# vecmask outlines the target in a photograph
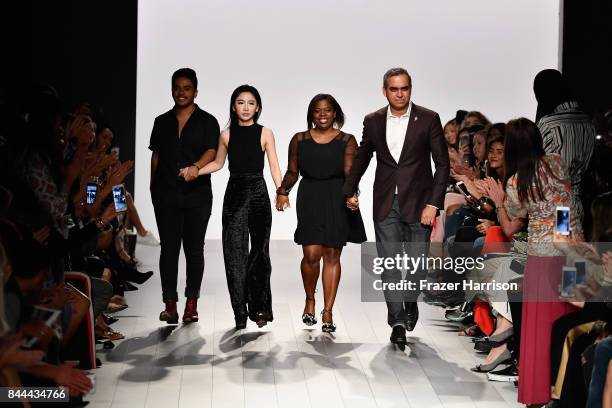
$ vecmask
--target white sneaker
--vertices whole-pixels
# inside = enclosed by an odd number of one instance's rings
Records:
[[[145,235],[146,236],[142,236],[138,235],[137,240],[137,244],[139,244],[149,246],[159,246],[160,244],[159,240],[149,231],[147,231]]]

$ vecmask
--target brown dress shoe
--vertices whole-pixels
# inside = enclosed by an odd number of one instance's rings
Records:
[[[197,299],[195,298],[188,298],[186,302],[183,318],[183,322],[186,323],[197,322],[198,320],[197,303]]]
[[[179,317],[177,311],[177,306],[176,301],[172,300],[164,301],[165,305],[165,310],[162,311],[159,316],[160,321],[164,321],[170,324],[178,324],[178,319]]]

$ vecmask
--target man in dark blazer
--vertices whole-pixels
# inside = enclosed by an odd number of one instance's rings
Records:
[[[348,207],[354,210],[358,207],[357,193],[359,181],[366,170],[375,151],[377,164],[373,191],[373,213],[378,255],[382,257],[393,257],[404,252],[410,256],[426,255],[432,224],[438,209],[442,208],[450,168],[447,148],[439,115],[432,111],[411,102],[412,79],[404,68],[392,68],[385,73],[383,80],[383,93],[390,105],[365,116],[362,140],[353,161],[352,167],[343,187]],[[417,294],[413,290],[409,299],[406,292],[386,290],[385,297],[388,309],[388,324],[392,327],[391,342],[403,347],[406,342],[406,330],[413,330],[418,318]],[[402,280],[401,270],[396,269],[383,272],[382,277],[383,282],[396,283]],[[406,271],[413,277],[423,277],[423,269],[417,271]],[[434,159],[435,171],[433,175],[430,157]]]

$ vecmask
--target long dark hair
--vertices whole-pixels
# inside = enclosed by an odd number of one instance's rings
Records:
[[[557,178],[543,159],[545,155],[541,133],[535,123],[528,119],[524,118],[520,118],[509,121],[506,127],[506,133],[504,153],[504,189],[507,184],[509,178],[516,174],[518,197],[521,202],[530,201],[541,201],[545,199],[543,189],[542,181],[538,174],[540,166],[544,166],[547,173],[552,177]]]
[[[255,97],[258,107],[253,118],[254,123],[256,123],[262,111],[262,102],[260,94],[256,88],[248,84],[244,84],[236,88],[233,92],[230,99],[230,103],[229,114],[230,118],[229,120],[228,127],[234,127],[239,125],[239,121],[237,113],[235,112],[233,108],[236,100],[240,94],[246,92],[251,93]]]
[[[323,100],[327,100],[332,106],[335,112],[336,116],[334,122],[338,129],[341,129],[344,124],[345,120],[344,114],[339,104],[333,96],[329,94],[316,94],[311,100],[308,107],[307,114],[307,128],[310,129],[314,127],[313,124],[314,109],[317,103]]]

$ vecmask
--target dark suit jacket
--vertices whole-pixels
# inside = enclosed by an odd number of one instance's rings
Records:
[[[389,150],[386,140],[387,107],[367,115],[364,120],[363,136],[352,164],[349,176],[345,180],[343,191],[346,196],[352,196],[357,190],[359,181],[366,170],[375,151],[376,153],[377,165],[373,190],[373,213],[374,221],[381,222],[387,217],[391,209],[396,185],[398,189],[398,197],[402,221],[408,223],[420,222],[421,212],[426,205],[430,204],[442,210],[450,167],[447,147],[440,119],[437,113],[413,103],[399,164],[395,160]],[[432,176],[430,154],[433,159],[436,170]]]

